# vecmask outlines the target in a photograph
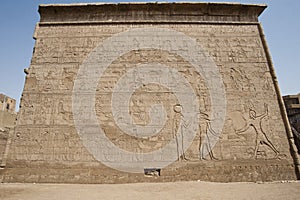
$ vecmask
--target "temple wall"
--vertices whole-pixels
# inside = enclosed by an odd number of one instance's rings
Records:
[[[264,181],[290,179],[296,179],[294,166],[276,90],[259,27],[255,17],[233,18],[217,18],[225,21],[208,21],[215,18],[204,17],[205,21],[178,23],[172,18],[169,23],[149,22],[145,19],[145,23],[118,23],[119,16],[114,22],[98,22],[91,17],[78,19],[68,16],[65,22],[50,18],[51,9],[46,6],[40,8],[46,15],[37,26],[35,32],[36,42],[22,97],[17,124],[10,148],[7,164],[3,177],[3,181],[49,182],[116,183],[150,181],[200,180],[219,181]],[[173,150],[178,152],[178,161],[171,159],[173,152],[161,153],[164,166],[159,177],[145,177],[142,170],[137,173],[130,173],[132,165],[130,161],[120,164],[120,153],[113,146],[136,155],[163,149],[176,139],[178,145]],[[96,126],[100,128],[112,146],[99,142],[89,130]],[[153,161],[162,159],[154,156],[144,168],[161,168],[159,163],[156,167]],[[150,123],[150,131],[158,133],[150,136],[139,137]],[[184,137],[194,131],[192,141],[185,143]],[[178,85],[187,84],[193,97]],[[208,59],[207,63],[197,63],[198,59],[195,55]],[[124,112],[129,112],[132,125],[126,121]],[[129,96],[128,105],[120,98]],[[93,76],[98,77],[92,86],[88,79],[94,80]],[[124,127],[129,128],[133,133],[128,135]],[[221,90],[218,85],[214,80],[221,80]],[[133,85],[134,92],[125,91]],[[196,43],[196,49],[186,48]],[[104,46],[111,41],[111,49]],[[101,74],[97,69],[104,66]],[[212,63],[217,70],[210,69]],[[140,134],[136,127],[142,127]],[[104,162],[102,152],[107,156]],[[123,167],[109,167],[117,164]],[[117,84],[121,79],[125,84]],[[190,105],[193,111],[187,111]],[[153,120],[154,115],[160,120]],[[189,104],[191,97],[195,100]],[[198,114],[191,118],[193,112]],[[108,62],[108,66],[100,64]]]

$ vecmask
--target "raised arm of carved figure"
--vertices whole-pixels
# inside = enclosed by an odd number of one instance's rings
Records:
[[[260,115],[255,118],[261,118],[261,119],[267,116],[268,114],[268,106],[265,102],[264,107],[265,110],[264,113],[263,113]]]

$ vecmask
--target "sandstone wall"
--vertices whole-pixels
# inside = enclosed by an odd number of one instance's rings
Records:
[[[0,111],[0,128],[8,127],[11,128],[15,126],[16,122],[16,114],[10,113],[6,111]]]
[[[103,9],[103,5],[90,5],[86,11],[84,5],[40,6],[41,20],[35,31],[36,42],[22,97],[17,126],[13,135],[6,168],[2,175],[3,181],[50,182],[112,183],[152,181],[198,180],[223,181],[246,181],[296,179],[295,169],[289,146],[287,128],[284,123],[284,113],[281,112],[279,99],[263,39],[260,25],[256,19],[265,6],[245,6],[230,4],[195,4],[198,10],[192,10],[193,6],[188,7],[184,4],[162,4],[172,11],[173,15],[167,14],[156,4],[140,4],[144,7],[138,13],[139,3],[131,6],[119,4],[108,6],[108,11],[102,11],[103,15],[95,15],[97,9]],[[145,156],[145,168],[160,168],[166,164],[159,177],[145,177],[142,170],[138,169],[140,173],[130,173],[135,163],[140,159],[139,155],[161,150],[173,142],[177,144],[173,152],[165,151],[155,155],[151,161]],[[122,160],[123,151],[133,154],[132,160]],[[148,131],[145,127],[150,124],[149,132],[158,132],[154,135],[139,137]],[[181,138],[189,134],[194,135],[190,143]],[[99,130],[104,136],[111,143],[101,142]],[[132,120],[129,125],[125,119],[126,111]],[[172,160],[175,153],[180,161]],[[132,13],[124,16],[126,9]],[[127,134],[126,126],[133,133]],[[188,107],[192,107],[193,111],[186,111]],[[161,14],[162,18],[151,17]],[[181,84],[189,85],[187,90]],[[221,84],[216,82],[220,76]],[[74,12],[79,9],[83,13]],[[132,94],[129,88],[134,88]],[[185,5],[185,9],[179,8]]]

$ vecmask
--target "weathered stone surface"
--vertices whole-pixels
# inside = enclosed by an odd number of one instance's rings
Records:
[[[266,181],[288,179],[296,179],[294,162],[290,152],[286,119],[268,52],[257,16],[265,9],[264,5],[218,4],[208,3],[134,4],[50,5],[40,5],[41,22],[37,24],[35,32],[36,44],[31,64],[29,68],[23,93],[17,127],[12,138],[6,169],[2,171],[2,182],[52,182],[111,183],[189,180],[230,181]],[[141,162],[147,168],[159,168],[163,166],[160,177],[145,177],[140,167]],[[166,147],[174,145],[173,151]]]

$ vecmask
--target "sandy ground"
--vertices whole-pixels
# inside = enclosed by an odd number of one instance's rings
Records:
[[[195,199],[199,200],[218,199],[258,199],[265,200],[270,199],[274,200],[281,199],[281,200],[296,199],[300,199],[300,182],[284,182],[262,183],[222,183],[200,182],[186,182],[164,183],[147,183],[125,184],[106,184],[92,185],[70,184],[0,184],[0,200],[48,200],[52,199],[59,200],[100,199],[131,199],[147,200],[160,199]]]

